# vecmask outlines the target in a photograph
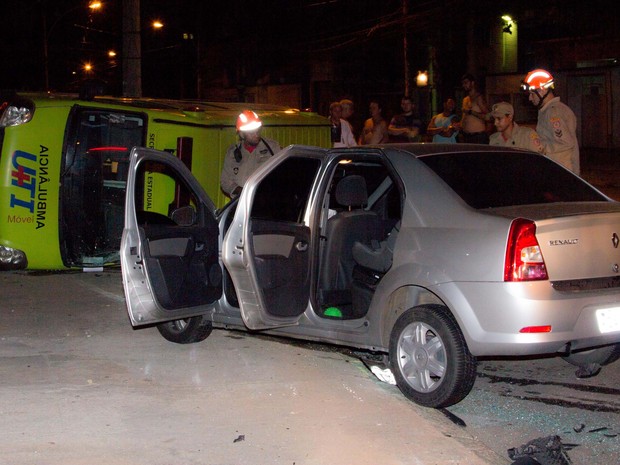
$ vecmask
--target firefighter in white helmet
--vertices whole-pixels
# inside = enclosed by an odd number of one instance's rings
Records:
[[[246,180],[259,166],[282,149],[277,141],[261,137],[262,122],[256,113],[250,110],[244,110],[237,118],[236,126],[239,142],[230,146],[226,152],[223,169],[221,174],[220,185],[223,192],[231,198],[235,198],[239,195]]]
[[[580,170],[579,145],[576,135],[576,117],[573,111],[566,105],[560,101],[560,97],[554,96],[554,80],[552,75],[544,69],[535,69],[528,73],[522,83],[522,89],[529,93],[529,100],[538,110],[538,120],[536,130],[544,147],[544,152],[548,157],[561,164],[579,176]]]

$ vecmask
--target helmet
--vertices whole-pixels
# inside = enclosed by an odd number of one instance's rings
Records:
[[[236,127],[237,131],[252,131],[256,130],[262,126],[262,122],[256,113],[250,110],[245,110],[237,117]]]
[[[552,75],[547,71],[543,69],[535,69],[528,73],[523,81],[521,86],[524,91],[533,91],[545,89],[554,89],[554,80]]]

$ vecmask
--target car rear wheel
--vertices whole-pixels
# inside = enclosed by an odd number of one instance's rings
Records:
[[[190,318],[170,321],[157,325],[157,328],[162,336],[167,340],[175,343],[184,344],[200,342],[207,338],[212,333],[212,322],[202,315]]]
[[[592,364],[597,364],[601,366],[610,364],[620,359],[620,344],[613,344],[604,346],[594,349],[576,352],[574,352],[566,356],[562,357],[566,362],[579,367],[583,367]]]
[[[391,332],[389,353],[391,368],[399,388],[405,396],[416,403],[427,407],[440,408],[458,403],[468,395],[474,384],[476,376],[476,359],[469,351],[463,336],[455,320],[446,307],[439,305],[428,305],[412,308],[399,317]]]

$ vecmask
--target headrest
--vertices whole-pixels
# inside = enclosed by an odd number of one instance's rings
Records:
[[[366,205],[368,201],[367,187],[364,177],[359,175],[350,175],[341,179],[336,186],[335,197],[338,204],[349,207],[356,206],[358,207]]]

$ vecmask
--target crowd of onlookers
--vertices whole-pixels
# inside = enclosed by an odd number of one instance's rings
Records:
[[[529,101],[538,109],[538,120],[536,129],[518,125],[514,118],[514,109],[510,102],[497,102],[490,109],[484,96],[478,89],[475,76],[468,73],[462,76],[461,82],[465,95],[458,115],[454,98],[444,99],[442,112],[432,116],[426,125],[417,113],[412,97],[406,94],[400,99],[401,111],[388,120],[385,116],[382,103],[374,99],[369,102],[369,117],[362,122],[357,118],[353,102],[348,99],[332,102],[329,107],[329,120],[331,124],[331,141],[333,147],[350,147],[364,145],[417,142],[486,144],[530,150],[547,156],[579,175],[579,146],[576,137],[576,116],[554,93],[555,84],[552,75],[544,69],[535,69],[527,74],[522,83],[522,90],[527,93]],[[238,143],[231,145],[226,154],[221,179],[222,190],[232,198],[238,196],[247,177],[262,163],[281,149],[277,141],[261,137],[261,121],[257,114],[247,109],[238,116],[237,123]]]
[[[416,111],[414,101],[407,94],[400,99],[401,112],[387,120],[381,101],[373,100],[369,102],[369,117],[362,122],[355,120],[353,102],[347,99],[330,103],[328,118],[331,124],[332,143],[334,147],[349,147],[359,145],[418,142],[453,143],[476,143],[525,149],[545,154],[579,175],[579,150],[576,138],[576,119],[574,113],[554,95],[554,80],[550,73],[539,68],[527,74],[521,88],[528,93],[528,99],[538,110],[539,115],[536,129],[518,125],[514,118],[514,108],[510,102],[497,102],[490,109],[483,94],[479,91],[475,77],[469,73],[462,76],[461,83],[465,93],[459,113],[455,98],[445,98],[441,112],[432,116],[427,125]]]

